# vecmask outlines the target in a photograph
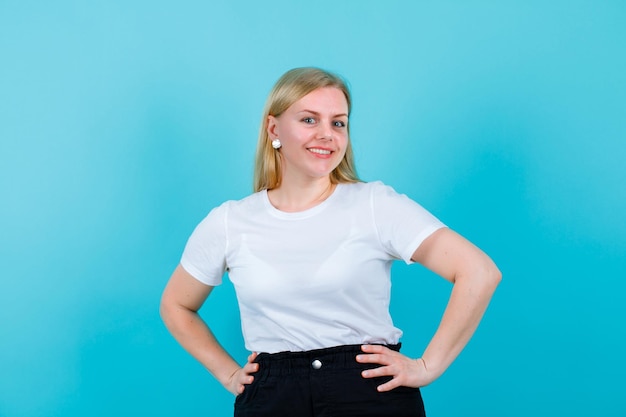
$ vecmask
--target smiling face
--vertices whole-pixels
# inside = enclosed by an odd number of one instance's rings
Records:
[[[343,159],[348,142],[348,105],[345,95],[341,90],[334,87],[323,87],[313,91],[294,103],[278,117],[268,116],[268,133],[270,141],[278,137],[282,144],[280,150],[283,172],[283,181],[288,178],[304,180],[311,179],[327,178]]]

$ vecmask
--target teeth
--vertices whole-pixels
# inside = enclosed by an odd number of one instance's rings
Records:
[[[314,148],[310,148],[309,151],[311,151],[311,152],[323,155],[327,155],[331,153],[329,150],[326,150]]]

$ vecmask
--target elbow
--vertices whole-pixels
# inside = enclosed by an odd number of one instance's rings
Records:
[[[485,266],[482,275],[485,284],[493,293],[502,280],[502,274],[498,267],[494,263],[490,258],[488,262]]]
[[[169,329],[171,328],[172,317],[172,313],[173,309],[172,310],[171,300],[167,297],[167,293],[164,293],[160,301],[159,309],[159,313],[162,320],[166,327]]]
[[[486,257],[479,262],[475,262],[473,266],[466,269],[464,273],[458,274],[454,282],[457,283],[462,282],[472,286],[477,289],[482,293],[487,294],[492,294],[500,283],[502,279],[502,273],[491,259]]]
[[[193,310],[179,302],[174,293],[170,292],[167,289],[162,296],[159,307],[159,314],[165,326],[170,332],[174,333],[186,326],[189,321],[193,320],[193,316],[197,314],[197,310]]]
[[[494,264],[493,279],[492,277],[494,284],[494,289],[501,283],[502,279],[502,274],[495,264]]]

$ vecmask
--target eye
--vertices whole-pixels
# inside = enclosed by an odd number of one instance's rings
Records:
[[[333,125],[336,127],[341,128],[346,127],[346,122],[338,120],[338,121],[333,122]]]
[[[308,124],[312,124],[315,123],[315,119],[311,117],[306,117],[302,119],[303,122]]]

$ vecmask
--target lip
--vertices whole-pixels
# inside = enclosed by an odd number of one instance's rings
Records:
[[[324,147],[315,146],[311,147],[305,148],[310,151],[315,150],[331,152],[331,153],[334,152],[334,149]]]
[[[318,158],[330,158],[334,152],[334,150],[332,149],[321,147],[310,147],[306,149],[310,152],[309,153]]]

